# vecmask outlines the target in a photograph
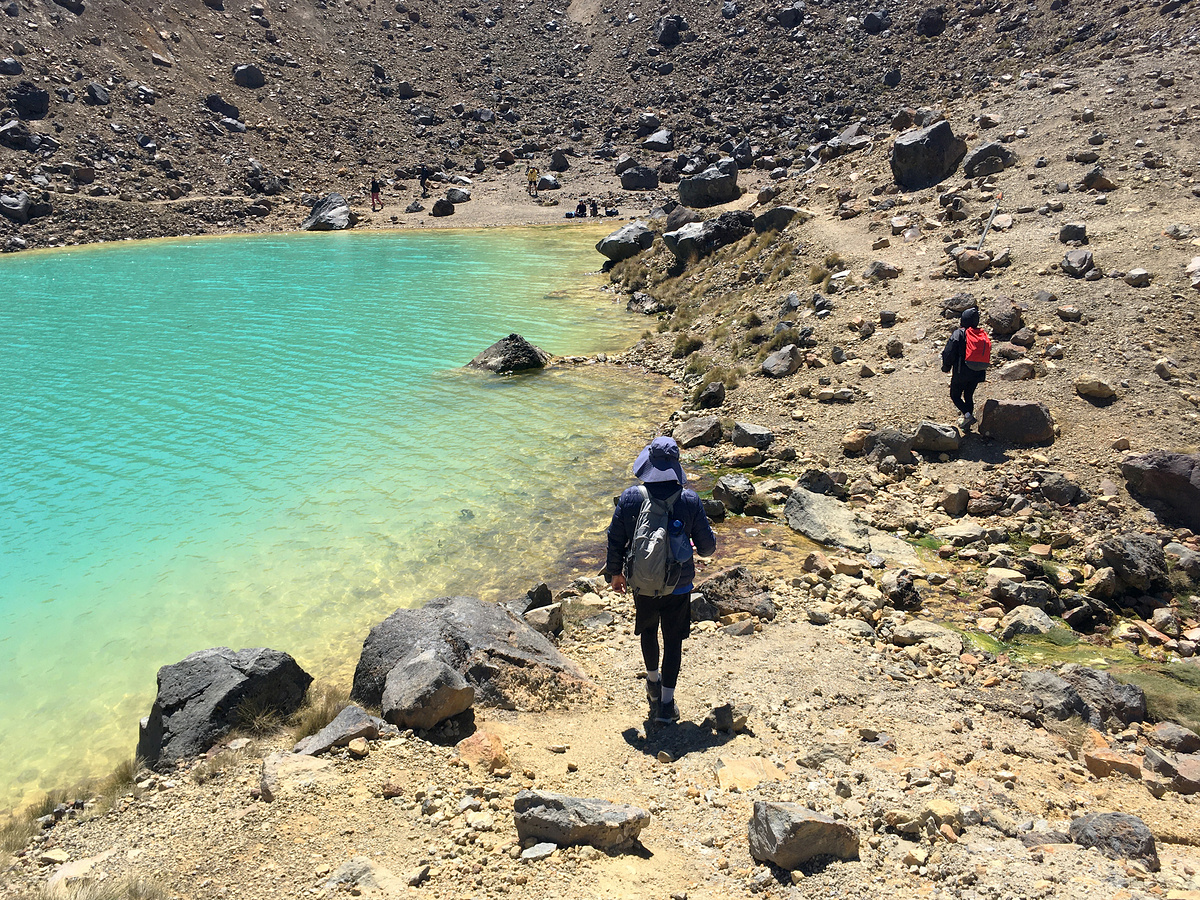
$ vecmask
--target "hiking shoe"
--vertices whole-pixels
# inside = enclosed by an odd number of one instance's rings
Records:
[[[673,723],[678,721],[680,717],[679,711],[676,703],[673,700],[668,702],[664,701],[659,702],[655,716],[655,721],[661,723]]]
[[[963,426],[967,429],[971,428],[977,421],[976,417],[971,413],[967,413],[963,418]]]
[[[646,693],[652,707],[656,708],[661,700],[662,688],[662,684],[661,680],[655,681],[646,680]]]

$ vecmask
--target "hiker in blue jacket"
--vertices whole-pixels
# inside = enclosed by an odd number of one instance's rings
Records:
[[[657,501],[672,501],[669,518],[671,545],[675,562],[679,564],[677,581],[674,590],[662,596],[646,596],[634,591],[635,634],[639,636],[646,670],[646,690],[655,720],[659,722],[675,722],[680,718],[674,695],[681,666],[683,640],[689,636],[691,620],[690,597],[695,576],[693,549],[701,556],[708,557],[716,551],[716,540],[698,495],[686,487],[686,478],[680,463],[678,445],[671,437],[656,437],[636,458],[632,472],[643,484],[629,487],[618,497],[607,535],[607,557],[604,573],[616,591],[623,593],[627,590],[626,558],[634,538],[639,515],[647,495]],[[661,628],[663,638],[661,674],[658,633]]]

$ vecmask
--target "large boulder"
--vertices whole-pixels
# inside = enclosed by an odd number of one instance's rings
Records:
[[[261,88],[265,85],[265,78],[261,70],[255,64],[240,64],[233,67],[233,77],[235,84],[241,87],[254,90]]]
[[[1146,715],[1146,702],[1144,693],[1135,686],[1120,683],[1104,672],[1072,664],[1061,668],[1058,674],[1048,671],[1028,671],[1022,674],[1022,685],[1035,705],[1049,718],[1062,721],[1077,715],[1093,728],[1104,728],[1111,719],[1123,726],[1144,720]]]
[[[446,199],[451,203],[456,205],[470,202],[472,195],[469,190],[459,187],[452,187],[447,190]]]
[[[664,232],[662,241],[678,260],[685,262],[693,258],[704,257],[727,245],[735,242],[750,232],[753,226],[753,214],[747,211],[727,211],[714,219],[703,222],[689,223],[674,231]]]
[[[158,692],[149,715],[141,721],[137,755],[153,767],[202,754],[251,715],[265,713],[287,716],[300,707],[312,678],[288,653],[264,648],[233,651],[224,647],[197,651],[179,662],[160,668],[157,675]]]
[[[1146,534],[1121,534],[1101,541],[1097,547],[1101,565],[1110,567],[1124,586],[1131,591],[1143,593],[1164,587],[1168,576],[1165,552],[1157,540]]]
[[[718,617],[739,613],[748,613],[756,618],[769,621],[775,619],[776,611],[770,592],[766,591],[755,576],[745,566],[736,566],[717,573],[696,585],[696,592],[702,594],[705,601],[713,607]]]
[[[758,214],[754,219],[753,226],[757,233],[764,233],[774,231],[782,231],[801,211],[796,207],[782,205],[772,207]]]
[[[713,498],[721,502],[729,512],[736,515],[741,514],[750,498],[754,496],[755,491],[752,483],[747,476],[739,474],[729,474],[721,477],[713,488]]]
[[[683,422],[674,430],[673,436],[680,448],[688,448],[698,446],[710,446],[718,443],[721,439],[723,431],[720,418],[714,415],[697,417]]]
[[[438,658],[434,650],[430,649],[395,665],[387,674],[382,700],[382,708],[384,719],[400,728],[428,730],[447,719],[460,714],[471,708],[474,702],[475,690],[460,673]]]
[[[930,126],[906,132],[898,137],[894,143],[891,158],[891,167],[894,179],[899,186],[907,190],[918,190],[930,187],[942,181],[954,172],[965,155],[967,149],[965,141],[955,136],[948,121],[942,120]]]
[[[789,344],[768,355],[761,365],[761,371],[764,376],[775,378],[782,378],[793,374],[799,369],[803,359],[800,348],[794,344]]]
[[[444,217],[454,215],[455,211],[455,204],[446,198],[438,198],[434,203],[430,214],[435,217]]]
[[[9,102],[15,110],[19,118],[25,120],[42,119],[48,114],[50,97],[49,92],[28,81],[21,81],[7,92]]]
[[[1017,154],[1001,142],[988,142],[967,153],[963,160],[963,172],[969,178],[997,173],[1016,164],[1018,160]]]
[[[615,262],[633,257],[652,246],[655,233],[643,222],[637,221],[623,226],[600,240],[596,245],[596,249],[606,258]]]
[[[20,225],[28,222],[31,217],[32,201],[27,192],[21,191],[14,194],[6,194],[0,195],[0,215],[12,222]]]
[[[1054,420],[1047,406],[1039,401],[1004,401],[990,398],[985,401],[979,422],[979,434],[1016,445],[1042,444],[1055,438]]]
[[[530,343],[519,334],[513,333],[502,339],[480,353],[468,363],[468,367],[484,369],[499,374],[508,374],[513,372],[544,368],[551,358],[550,354]]]
[[[355,223],[357,218],[351,211],[348,203],[343,196],[337,193],[331,193],[314,204],[309,215],[301,225],[301,230],[308,231],[329,231],[346,229]]]
[[[655,190],[659,187],[659,178],[655,169],[645,166],[633,165],[621,171],[619,175],[622,190],[640,191]]]
[[[1196,532],[1200,532],[1200,454],[1181,454],[1159,449],[1144,455],[1127,457],[1121,464],[1121,473],[1127,482],[1130,492],[1135,498],[1161,513],[1164,519],[1181,524]]]
[[[642,148],[648,151],[664,153],[674,150],[674,133],[668,129],[663,128],[655,132],[644,139],[642,143]]]
[[[1142,863],[1151,871],[1158,871],[1160,867],[1154,836],[1142,820],[1130,814],[1117,812],[1113,813],[1088,813],[1072,821],[1069,828],[1069,834],[1073,843],[1086,848],[1094,848],[1106,857],[1116,860],[1135,860]]]
[[[222,117],[231,118],[237,120],[241,119],[240,112],[237,106],[227,101],[218,93],[214,93],[206,96],[205,101],[205,105],[209,110]],[[107,93],[105,93],[104,103],[108,103]],[[92,86],[95,82],[88,85],[89,93],[90,93]]]
[[[522,790],[513,800],[514,816],[518,837],[521,841],[531,838],[563,846],[590,845],[602,850],[621,850],[632,846],[650,820],[649,812],[633,806],[615,804],[601,799],[579,798],[544,791]]]
[[[364,643],[354,676],[351,698],[364,705],[378,706],[382,703],[387,677],[393,668],[429,650],[474,686],[476,702],[508,709],[538,710],[555,700],[569,695],[590,694],[596,689],[579,668],[564,656],[543,636],[499,606],[468,597],[443,597],[432,600],[420,609],[400,609],[372,629]]]
[[[738,166],[732,159],[724,159],[719,162],[692,176],[680,180],[679,187],[680,201],[683,205],[694,208],[702,208],[727,203],[737,199],[741,195],[737,184]]]
[[[788,526],[820,544],[841,546],[856,552],[866,552],[870,550],[869,531],[852,510],[834,498],[811,492],[797,485],[785,503],[784,514]]]
[[[923,420],[918,426],[912,438],[912,450],[931,452],[954,452],[958,450],[961,442],[961,435],[957,429],[952,426]]]
[[[813,811],[798,803],[781,803],[755,801],[748,832],[750,854],[755,860],[771,863],[791,871],[817,856],[831,856],[845,860],[857,859],[859,854],[859,836],[854,828],[821,813]]]

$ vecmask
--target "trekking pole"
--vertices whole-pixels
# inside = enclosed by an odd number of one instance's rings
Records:
[[[997,192],[994,206],[977,247],[976,250],[981,250],[983,244],[990,230],[990,228],[997,214],[999,205],[1002,199],[1002,192]]]

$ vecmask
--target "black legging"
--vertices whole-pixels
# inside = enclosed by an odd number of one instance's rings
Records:
[[[962,365],[952,376],[950,386],[950,393],[952,401],[957,409],[964,414],[973,414],[974,404],[974,393],[979,384],[984,380],[986,373],[981,371],[978,372]]]
[[[658,670],[660,652],[658,638],[660,627],[663,635],[661,679],[663,687],[673,690],[677,684],[682,658],[682,644],[690,629],[690,594],[657,599],[637,598],[637,630],[639,634],[644,663],[647,671]]]

